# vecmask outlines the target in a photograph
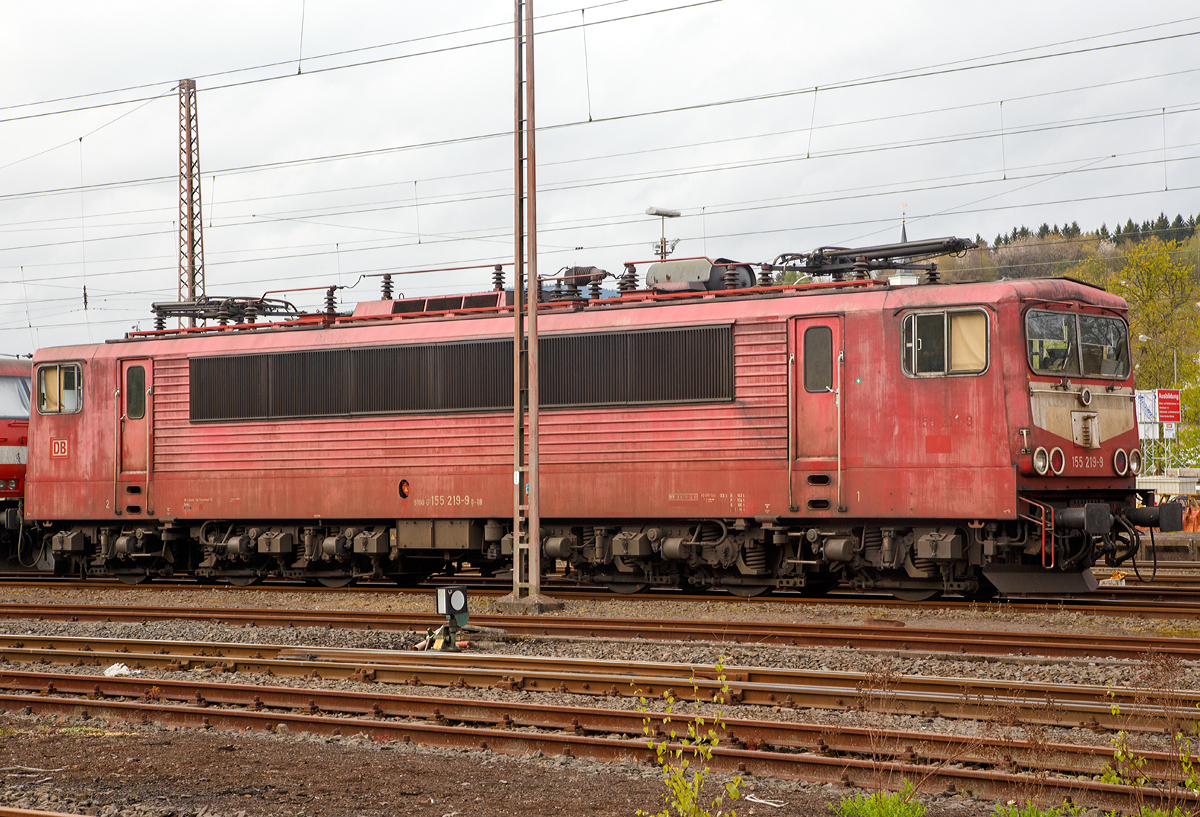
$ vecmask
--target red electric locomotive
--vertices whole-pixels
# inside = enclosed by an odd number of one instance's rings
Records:
[[[623,592],[664,584],[722,588],[746,596],[782,586],[820,593],[839,582],[918,600],[948,591],[979,599],[1002,592],[1085,591],[1096,587],[1089,568],[1100,555],[1117,564],[1135,552],[1141,526],[1180,529],[1179,505],[1138,507],[1134,479],[1140,468],[1125,303],[1100,289],[1068,279],[906,285],[879,276],[891,268],[937,270],[917,261],[975,246],[959,238],[854,250],[828,249],[765,264],[760,285],[746,265],[693,259],[653,264],[640,290],[628,266],[617,298],[584,297],[572,276],[540,307],[541,505],[544,561]],[[367,575],[413,582],[452,563],[499,570],[512,558],[512,295],[503,291],[423,299],[384,300],[360,303],[352,315],[319,314],[256,322],[289,307],[257,298],[158,306],[160,318],[183,312],[221,320],[221,326],[139,333],[104,344],[47,349],[36,354],[26,517],[60,572],[141,579],[178,573],[243,585],[273,574],[339,585]],[[773,286],[770,273],[793,269],[822,282]]]

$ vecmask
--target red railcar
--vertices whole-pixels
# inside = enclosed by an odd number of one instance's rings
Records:
[[[37,561],[37,554],[30,551],[28,537],[22,543],[21,505],[25,485],[30,404],[30,381],[31,363],[27,361],[0,359],[0,522],[0,542],[4,547],[6,556],[20,558],[17,567],[34,567]]]
[[[586,578],[627,592],[652,584],[719,586],[748,596],[777,586],[822,591],[840,580],[914,599],[948,591],[981,598],[1000,591],[1085,590],[1095,586],[1088,568],[1099,555],[1120,562],[1137,546],[1137,525],[1177,526],[1178,506],[1136,508],[1135,477],[1140,467],[1124,301],[1097,288],[1064,278],[900,287],[868,278],[789,286],[755,286],[745,268],[690,260],[651,267],[648,288],[608,299],[569,297],[540,305],[541,509],[544,553]],[[497,569],[510,557],[513,494],[512,315],[504,292],[437,299],[384,300],[360,304],[355,314],[139,334],[104,344],[46,349],[36,354],[27,511],[62,571],[137,579],[179,572],[244,584],[270,574],[316,579],[334,585],[372,574],[412,582],[452,562]]]

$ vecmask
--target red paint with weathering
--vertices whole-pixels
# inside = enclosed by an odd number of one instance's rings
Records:
[[[13,503],[21,498],[25,485],[29,425],[28,418],[0,418],[0,503],[7,501]],[[0,360],[0,378],[16,377],[30,379],[31,365],[30,361],[10,360]],[[8,487],[9,480],[16,481],[13,488]]]
[[[541,497],[543,518],[649,519],[771,516],[840,519],[1013,519],[1018,490],[1134,488],[1134,478],[1068,464],[1063,477],[1035,477],[1019,429],[1029,429],[1028,445],[1071,448],[1073,442],[1032,427],[1029,384],[1059,382],[1030,372],[1024,350],[1024,312],[1054,301],[1123,312],[1122,299],[1066,279],[907,287],[872,284],[663,297],[634,296],[579,310],[560,304],[542,306],[541,334],[681,325],[734,325],[736,396],[733,402],[674,406],[541,411]],[[501,308],[462,316],[345,319],[290,328],[156,336],[40,351],[35,362],[79,361],[83,370],[83,411],[73,415],[33,415],[26,516],[33,519],[101,520],[132,525],[144,519],[344,520],[426,518],[506,518],[512,515],[512,416],[510,412],[191,424],[189,420],[189,357],[512,336],[512,316]],[[911,378],[901,373],[901,320],[908,309],[980,305],[989,315],[990,367],[979,376]],[[844,353],[841,395],[806,392],[800,361],[806,328],[830,327],[835,354]],[[139,426],[123,419],[126,396],[117,396],[124,372],[136,360],[147,369],[146,421]],[[1113,449],[1137,446],[1135,430],[1103,442],[1104,461],[1111,462]],[[65,441],[67,457],[51,457],[52,440]],[[839,435],[842,513],[837,509]],[[401,479],[408,482],[410,496],[400,497]]]

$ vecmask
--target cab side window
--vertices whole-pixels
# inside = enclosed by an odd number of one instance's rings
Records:
[[[809,327],[804,333],[804,380],[806,392],[824,393],[832,390],[833,380],[833,363],[832,332],[831,328],[824,326]]]
[[[1026,316],[1026,339],[1029,364],[1036,373],[1051,375],[1081,375],[1085,377],[1124,379],[1129,376],[1130,362],[1127,325],[1120,318],[1064,311],[1030,310]]]
[[[141,419],[145,416],[146,404],[145,369],[141,366],[130,366],[126,372],[126,414],[129,419]]]
[[[914,377],[965,375],[980,374],[988,369],[989,353],[988,315],[982,309],[924,311],[907,314],[902,323],[902,366],[905,374]]]
[[[1077,326],[1074,313],[1031,310],[1028,314],[1026,320],[1027,347],[1030,365],[1036,372],[1066,375],[1080,373]]]
[[[81,366],[75,362],[64,364],[46,364],[39,367],[37,372],[38,410],[40,414],[70,414],[80,412],[82,405],[82,379]]]

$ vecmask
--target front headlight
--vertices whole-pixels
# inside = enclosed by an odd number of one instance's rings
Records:
[[[1128,456],[1130,473],[1136,476],[1141,473],[1143,465],[1142,457],[1140,449],[1130,449]]]
[[[1061,475],[1065,469],[1065,455],[1061,448],[1056,447],[1051,449],[1049,458],[1051,471],[1056,475]]]
[[[1049,469],[1049,455],[1047,451],[1044,447],[1040,447],[1033,453],[1033,464],[1036,472],[1040,475],[1045,476]]]
[[[1126,476],[1129,466],[1129,458],[1125,451],[1117,449],[1113,456],[1113,465],[1115,470],[1118,475],[1122,476]]]

